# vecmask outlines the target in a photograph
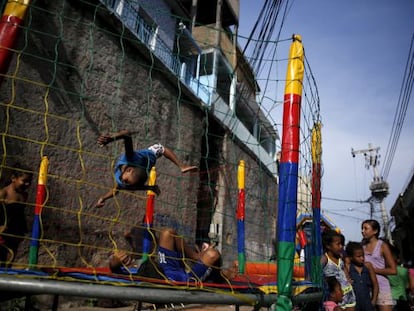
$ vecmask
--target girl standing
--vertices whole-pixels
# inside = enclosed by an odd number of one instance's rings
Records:
[[[333,276],[338,280],[341,285],[343,293],[343,298],[340,304],[343,310],[351,311],[355,311],[356,300],[354,292],[352,286],[349,281],[345,273],[344,262],[342,258],[344,243],[343,241],[344,239],[343,235],[333,230],[329,230],[323,233],[322,238],[323,245],[325,252],[321,260],[322,261],[323,273],[325,278]]]
[[[379,239],[380,227],[378,221],[371,219],[363,221],[362,226],[362,230],[364,253],[366,262],[370,262],[374,268],[379,286],[378,298],[376,303],[379,311],[392,311],[394,303],[392,297],[390,284],[387,278],[388,275],[394,275],[397,273],[396,264],[393,258],[390,248],[387,243]]]

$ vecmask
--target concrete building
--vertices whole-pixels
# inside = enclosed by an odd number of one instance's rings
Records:
[[[399,195],[390,211],[392,217],[394,218],[395,226],[392,232],[392,238],[395,246],[399,249],[400,253],[399,255],[402,263],[406,263],[411,262],[412,266],[414,263],[414,230],[413,226],[414,220],[414,172],[413,172],[403,192]]]

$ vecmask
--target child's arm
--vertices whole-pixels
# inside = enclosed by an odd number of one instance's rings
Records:
[[[95,203],[95,207],[100,208],[104,206],[104,202],[108,199],[112,198],[113,197],[119,193],[119,189],[118,188],[114,188],[114,189],[109,190],[106,194],[99,198],[96,204]]]
[[[390,275],[396,275],[397,273],[396,263],[389,247],[386,243],[382,243],[381,247],[381,251],[385,261],[385,268],[381,269],[374,268],[375,273],[380,274],[385,276]]]
[[[114,252],[110,258],[109,262],[109,266],[111,270],[111,271],[115,271],[121,267],[124,266],[128,267],[132,265],[134,261],[132,257],[128,255],[125,251],[119,250],[118,251],[114,251]]]
[[[7,193],[5,189],[3,188],[4,189],[0,189],[0,204],[6,203],[5,202],[5,200],[7,196]],[[0,224],[0,233],[2,233],[6,228],[6,223],[5,221],[1,223]],[[1,208],[3,209],[3,207],[1,204],[0,207]]]
[[[372,265],[370,262],[365,262],[365,266],[367,267],[371,281],[372,285],[372,289],[371,302],[374,307],[376,305],[376,301],[378,296],[379,288],[377,279],[376,274]]]
[[[1,189],[0,190],[0,202],[4,201],[6,199],[7,195],[7,190],[6,192],[5,188]]]
[[[159,189],[158,185],[152,185],[154,186],[146,185],[139,185],[135,187],[134,186],[134,190],[149,190],[153,191],[156,195],[159,195],[160,193],[160,187]]]
[[[347,279],[350,284],[354,283],[353,282],[352,278],[350,276],[350,272],[349,274],[350,268],[350,263],[351,265],[350,259],[347,255],[345,258],[344,256],[344,272]]]
[[[410,270],[414,269],[413,268],[409,268],[408,272],[409,276],[409,293],[412,295],[414,295],[414,277]]]
[[[324,253],[321,257],[321,264],[322,268],[325,267],[328,261],[328,260],[325,254]]]
[[[99,137],[97,141],[99,146],[103,147],[111,142],[121,139],[124,139],[125,154],[127,158],[131,157],[134,153],[132,139],[128,130],[122,130],[119,132],[111,135],[107,134],[103,134]]]
[[[239,265],[237,261],[233,261],[232,266],[228,268],[221,269],[221,275],[227,280],[231,280],[238,276],[239,272]]]

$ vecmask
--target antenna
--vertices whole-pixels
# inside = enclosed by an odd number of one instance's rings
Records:
[[[351,147],[351,155],[355,158],[357,154],[363,154],[365,158],[365,165],[366,169],[370,169],[372,166],[373,172],[373,180],[370,185],[369,188],[371,192],[371,197],[367,200],[371,207],[371,218],[373,217],[374,203],[379,203],[381,206],[381,212],[385,237],[387,240],[391,241],[391,236],[390,232],[388,216],[385,207],[384,200],[389,193],[389,188],[388,183],[384,180],[382,176],[380,177],[378,173],[379,157],[380,159],[379,151],[380,147],[374,147],[369,143],[367,149],[355,150]]]

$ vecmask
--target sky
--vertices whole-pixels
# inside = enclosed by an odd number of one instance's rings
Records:
[[[369,148],[369,143],[374,148],[379,147],[380,161],[377,168],[380,173],[385,158],[399,99],[414,29],[414,0],[349,0],[345,1],[314,0],[310,1],[290,1],[289,10],[279,39],[288,39],[294,34],[301,34],[306,56],[317,84],[320,100],[322,126],[322,163],[323,167],[321,208],[323,213],[339,227],[347,240],[361,241],[361,221],[370,218],[370,207],[368,203],[359,203],[369,198],[371,194],[369,188],[374,175],[373,167],[366,168],[364,154],[357,154],[354,159],[351,154],[351,149],[362,150]],[[383,202],[390,220],[389,212],[399,195],[404,189],[414,169],[414,114],[413,99],[411,97],[401,133],[388,177],[389,194]],[[248,37],[265,1],[261,0],[240,0],[239,35]],[[381,221],[380,205],[376,203],[374,217]],[[280,135],[282,130],[278,128]]]

